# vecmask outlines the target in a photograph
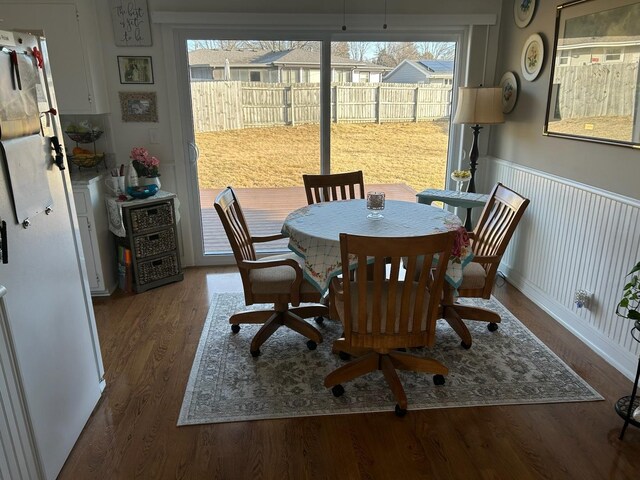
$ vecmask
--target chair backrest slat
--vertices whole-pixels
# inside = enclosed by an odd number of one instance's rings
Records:
[[[362,171],[355,171],[343,173],[323,175],[315,175],[307,174],[303,175],[303,180],[308,203],[310,205],[316,203],[331,201],[364,198],[364,183]]]
[[[474,239],[472,243],[472,248],[475,255],[480,256],[499,256],[503,254],[507,247],[516,227],[530,201],[498,182],[491,193],[489,200],[485,206],[474,231]]]
[[[249,229],[243,213],[234,191],[231,187],[227,187],[215,199],[214,205],[222,223],[234,254],[236,261],[249,260],[256,260],[256,255],[255,250]]]
[[[432,344],[434,337],[445,272],[456,232],[416,237],[368,237],[345,234],[340,235],[343,272],[347,271],[350,260],[357,259],[356,276],[343,275],[344,295],[344,324],[346,340],[359,346],[382,349]],[[420,270],[417,281],[407,281],[400,277],[402,271],[399,267],[404,257],[406,268],[405,279],[412,278]],[[373,275],[367,275],[367,264],[373,258]]]

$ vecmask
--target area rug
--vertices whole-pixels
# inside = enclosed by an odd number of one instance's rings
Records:
[[[249,352],[250,342],[260,325],[242,325],[239,334],[232,334],[228,320],[234,312],[245,309],[243,295],[239,293],[214,294],[203,329],[181,409],[178,425],[186,425],[365,412],[392,412],[396,403],[380,371],[374,372],[344,384],[345,394],[336,399],[323,385],[324,376],[345,362],[331,352],[332,343],[342,332],[340,323],[327,320],[319,327],[325,340],[313,351],[307,350],[305,338],[287,328],[280,328],[261,348],[261,355],[254,359]],[[591,401],[604,399],[536,337],[496,299],[491,300],[463,299],[462,303],[474,304],[499,312],[503,320],[496,332],[488,332],[485,322],[468,322],[473,340],[472,348],[464,351],[455,332],[443,321],[438,321],[436,345],[430,349],[414,349],[412,353],[434,357],[450,369],[444,386],[435,386],[429,373],[398,372],[408,397],[408,410],[476,406]]]

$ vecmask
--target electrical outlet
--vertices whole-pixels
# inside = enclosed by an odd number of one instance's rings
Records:
[[[158,129],[156,128],[150,128],[148,134],[149,132],[149,143],[152,144],[158,144],[159,142],[159,138]]]
[[[580,289],[575,292],[574,297],[574,302],[577,308],[583,308],[583,307],[588,309],[590,299],[592,295],[588,290]]]

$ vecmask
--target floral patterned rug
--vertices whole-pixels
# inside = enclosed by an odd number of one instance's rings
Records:
[[[204,326],[181,408],[178,425],[185,425],[364,412],[393,412],[396,403],[380,371],[374,372],[344,384],[345,394],[336,399],[323,385],[324,376],[345,362],[331,352],[331,346],[342,330],[338,322],[326,320],[319,326],[325,341],[314,351],[307,350],[305,338],[287,328],[280,328],[261,348],[261,355],[254,359],[249,352],[250,341],[260,325],[242,325],[239,334],[232,334],[228,319],[234,312],[245,309],[243,295],[239,293],[214,294]],[[408,397],[408,410],[453,407],[591,401],[604,399],[536,337],[495,298],[489,300],[463,299],[462,303],[477,304],[501,313],[502,321],[497,331],[489,333],[484,322],[467,322],[472,333],[473,345],[468,351],[460,347],[460,340],[445,321],[438,322],[436,345],[431,349],[414,349],[413,353],[433,357],[450,368],[444,386],[435,386],[429,373],[398,372]]]

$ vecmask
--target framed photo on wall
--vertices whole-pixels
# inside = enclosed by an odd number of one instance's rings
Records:
[[[119,92],[122,115],[122,122],[158,122],[156,92]]]
[[[120,80],[120,84],[154,84],[152,62],[152,57],[148,56],[117,56]]]

